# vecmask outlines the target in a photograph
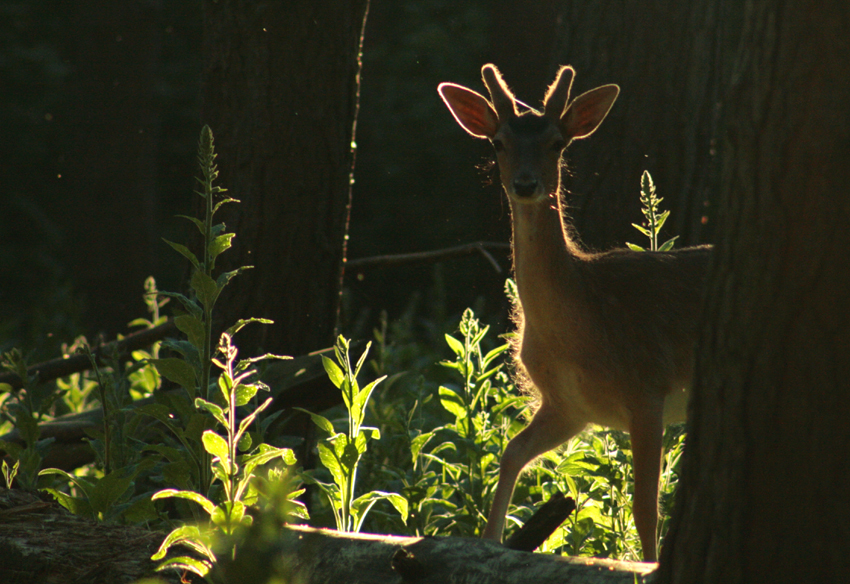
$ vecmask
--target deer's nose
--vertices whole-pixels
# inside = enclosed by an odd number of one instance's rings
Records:
[[[538,183],[536,179],[529,177],[520,177],[513,181],[514,192],[519,197],[530,197],[534,195],[537,189]]]

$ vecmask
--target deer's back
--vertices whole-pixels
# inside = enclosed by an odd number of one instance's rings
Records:
[[[693,353],[709,255],[711,247],[703,246],[668,252],[639,252],[620,250],[586,256],[579,264],[580,278],[571,278],[562,285],[576,288],[563,295],[566,301],[545,317],[517,314],[521,342],[516,353],[533,385],[540,391],[543,401],[560,401],[588,421],[614,427],[626,427],[630,409],[645,406],[648,396],[663,400],[669,393],[667,419],[672,422],[683,417],[692,371]],[[520,286],[520,303],[524,295]]]

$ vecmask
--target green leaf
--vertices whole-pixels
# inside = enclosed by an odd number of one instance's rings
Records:
[[[273,402],[273,398],[269,397],[255,410],[240,422],[237,436],[244,434],[260,413],[268,407]]]
[[[416,465],[419,454],[424,446],[426,445],[435,434],[433,431],[421,434],[415,437],[411,441],[411,451],[413,464]]]
[[[660,251],[664,252],[669,251],[674,247],[675,243],[679,236],[674,236],[674,237],[668,240],[663,244],[660,246],[658,251]]]
[[[373,491],[359,497],[352,502],[352,508],[358,516],[358,524],[354,530],[358,531],[363,521],[374,503],[380,500],[388,500],[399,513],[406,526],[409,512],[408,501],[402,495],[380,491]]]
[[[315,414],[302,408],[296,407],[294,409],[298,410],[309,415],[314,423],[320,428],[329,434],[330,437],[336,434],[336,432],[331,422],[326,418],[318,414]]]
[[[153,560],[159,560],[165,557],[170,547],[176,544],[181,543],[188,544],[190,548],[195,550],[212,559],[216,557],[210,552],[204,550],[210,549],[200,542],[201,536],[200,531],[198,527],[193,525],[184,525],[171,531],[162,542],[157,552],[150,558]]]
[[[656,232],[660,232],[660,231],[667,219],[670,213],[670,210],[667,210],[656,216]],[[662,199],[657,200],[660,202]]]
[[[239,501],[230,502],[228,501],[216,507],[211,515],[211,519],[217,526],[235,526],[243,523],[245,516],[245,505]],[[226,534],[232,532],[232,530],[226,530]]]
[[[162,571],[168,569],[179,571],[185,571],[194,573],[204,579],[212,568],[212,563],[204,560],[200,560],[187,556],[178,556],[167,560],[158,565],[155,571]]]
[[[647,251],[646,249],[636,244],[626,242],[626,245],[630,250],[635,251]]]
[[[229,449],[227,441],[212,430],[206,430],[202,436],[203,443],[206,451],[210,454],[219,458],[225,465],[229,466],[230,464]]]
[[[361,390],[360,390],[355,399],[355,405],[358,411],[357,424],[359,425],[362,421],[366,406],[367,403],[375,387],[388,377],[385,375],[368,384]]]
[[[229,272],[225,272],[219,275],[216,281],[219,290],[223,289],[227,285],[231,279],[243,271],[254,268],[252,266],[243,266],[235,270]]]
[[[650,239],[653,235],[652,231],[639,225],[632,223],[633,228],[634,227],[640,232],[644,235]]]
[[[77,477],[70,474],[63,470],[55,468],[42,469],[38,474],[38,476],[58,475],[71,482],[80,489],[84,495],[85,499],[89,501],[93,487],[90,480],[88,480],[82,477]]]
[[[486,369],[493,360],[497,357],[510,349],[510,344],[504,344],[495,348],[486,354],[483,360],[482,364],[482,368]]]
[[[236,406],[243,406],[249,403],[252,398],[258,393],[258,386],[254,384],[240,384],[235,388],[236,396]]]
[[[199,318],[203,317],[203,311],[199,305],[193,300],[180,293],[161,291],[160,290],[159,295],[164,296],[178,300],[183,306],[188,313]]]
[[[198,409],[202,409],[208,412],[220,423],[227,429],[228,424],[225,413],[223,408],[213,403],[200,398],[195,398],[195,405]]]
[[[133,485],[135,473],[128,472],[124,469],[118,469],[111,472],[98,480],[92,490],[89,500],[92,510],[96,514],[100,513],[106,514],[117,501],[122,498]]]
[[[96,518],[88,501],[82,498],[74,497],[56,489],[50,488],[46,488],[41,489],[51,494],[57,501],[61,505],[73,514],[83,517]]]
[[[345,378],[343,372],[337,364],[326,356],[322,355],[322,360],[324,368],[329,378],[337,388],[341,388],[342,385]]]
[[[189,250],[186,246],[173,242],[163,238],[166,243],[190,261],[197,271],[201,268],[198,260],[194,253]]]
[[[201,234],[204,235],[205,230],[205,226],[204,222],[197,218],[189,216],[183,215],[177,215],[177,217],[186,219],[194,223],[198,228]]]
[[[240,452],[244,452],[248,451],[252,447],[253,441],[251,434],[246,432],[240,438],[237,444],[237,450]]]
[[[330,471],[336,484],[341,488],[345,483],[345,474],[339,458],[333,449],[325,442],[318,442],[317,447],[319,454],[320,460],[325,467]]]
[[[233,325],[226,330],[227,334],[232,337],[245,326],[250,323],[273,324],[273,320],[261,318],[250,318],[248,319],[240,319]],[[280,357],[269,355],[268,359],[274,357],[279,358],[292,358],[290,357]],[[266,357],[256,357],[255,360],[261,360]]]
[[[369,350],[371,346],[371,341],[369,341],[366,346],[357,363],[355,369],[353,373],[353,377],[357,378],[368,354]]]
[[[150,499],[155,500],[166,498],[180,498],[192,501],[198,504],[209,514],[211,514],[216,506],[208,499],[202,495],[193,491],[170,489],[166,489],[155,492]]]
[[[178,316],[174,318],[175,326],[181,331],[186,334],[189,341],[200,353],[204,347],[205,329],[203,321],[198,317],[186,314]]]
[[[445,334],[445,338],[448,344],[451,349],[458,357],[463,358],[465,354],[465,349],[464,344],[450,335]]]
[[[219,294],[223,286],[219,286],[212,278],[199,269],[195,269],[191,278],[190,285],[195,292],[202,306],[208,309],[212,309]]]
[[[358,463],[363,451],[365,451],[365,436],[362,434],[358,434],[354,442],[350,442],[346,441],[340,458],[340,461],[345,468],[349,471],[347,474],[352,474]]]
[[[190,364],[183,360],[178,358],[165,358],[163,359],[151,359],[150,361],[161,375],[167,379],[185,388],[191,394],[196,393],[196,375],[195,370]]]
[[[223,252],[231,247],[231,241],[235,234],[233,233],[227,233],[216,237],[211,241],[208,247],[208,251],[212,260],[216,260],[214,259]]]
[[[241,462],[243,466],[243,472],[246,476],[252,474],[255,468],[276,458],[281,457],[285,464],[291,466],[295,465],[297,461],[294,453],[291,449],[285,448],[278,448],[265,444],[261,444],[256,452],[241,458]]]
[[[440,386],[438,390],[441,404],[444,408],[455,416],[458,421],[466,418],[468,414],[463,400],[456,392],[444,386]]]

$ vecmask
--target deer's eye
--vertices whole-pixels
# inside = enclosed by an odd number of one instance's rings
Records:
[[[561,139],[557,139],[552,145],[552,150],[558,152],[562,151],[566,146],[566,142]]]
[[[504,145],[502,141],[498,139],[494,139],[492,142],[494,148],[496,152],[500,152],[504,151]]]

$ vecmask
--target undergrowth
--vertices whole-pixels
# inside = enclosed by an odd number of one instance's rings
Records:
[[[506,336],[496,335],[468,308],[455,324],[437,323],[431,328],[453,330],[440,346],[422,344],[412,332],[412,319],[384,320],[374,332],[375,350],[365,349],[353,363],[350,340],[340,336],[330,357],[321,357],[328,381],[341,391],[342,404],[324,412],[308,412],[322,435],[316,442],[319,466],[305,471],[291,449],[270,445],[286,439],[271,433],[277,414],[265,414],[273,399],[257,368],[262,361],[281,357],[238,358],[237,333],[243,326],[270,323],[251,318],[235,323],[213,344],[212,313],[221,290],[246,267],[216,274],[215,259],[229,248],[234,235],[212,220],[221,205],[235,202],[213,183],[217,176],[211,131],[204,127],[199,147],[204,217],[186,217],[202,233],[202,250],[197,254],[181,244],[166,242],[193,265],[189,295],[158,291],[152,277],[144,284],[149,316],[130,323],[150,329],[167,321],[163,309],[170,299],[174,322],[182,335],[125,356],[111,355],[96,363],[88,342],[81,338],[64,350],[90,355],[92,370],[44,384],[28,373],[26,355],[15,349],[2,356],[2,366],[22,378],[21,388],[0,383],[0,448],[8,454],[1,464],[5,485],[45,490],[71,511],[97,520],[171,529],[155,558],[166,568],[189,570],[211,581],[228,581],[216,564],[239,565],[239,547],[274,522],[305,522],[344,530],[414,535],[479,536],[483,530],[498,478],[499,461],[506,445],[526,424],[531,404],[514,386]],[[540,504],[559,492],[574,498],[578,509],[539,549],[545,552],[637,560],[642,555],[632,516],[632,455],[627,434],[592,426],[559,449],[545,454],[519,478],[507,520],[508,532],[521,526]],[[71,469],[42,468],[53,439],[42,439],[40,424],[67,414],[90,412],[100,410],[100,422],[86,431],[94,462]],[[660,535],[666,531],[684,438],[681,426],[667,431],[660,497]],[[659,246],[656,238],[669,212],[660,212],[649,173],[642,180],[642,202],[647,223],[637,228],[650,239],[649,249],[671,249],[673,239]],[[305,484],[322,496],[306,500]],[[179,543],[184,551],[167,555]]]

